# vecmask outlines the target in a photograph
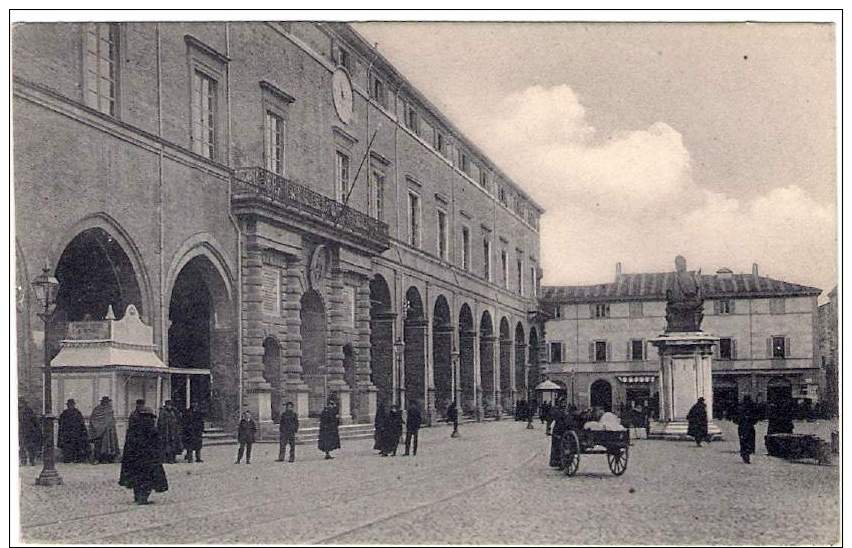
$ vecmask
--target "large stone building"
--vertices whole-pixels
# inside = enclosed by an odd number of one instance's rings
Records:
[[[839,416],[839,410],[840,394],[839,385],[838,318],[838,298],[837,285],[827,294],[829,301],[819,306],[820,359],[825,379],[824,402],[826,407],[825,412],[831,416]]]
[[[13,116],[19,394],[40,403],[43,355],[54,356],[70,322],[104,318],[110,304],[119,316],[132,303],[153,330],[157,354],[171,368],[210,370],[210,375],[172,375],[170,397],[185,406],[187,397],[207,405],[212,420],[231,421],[242,404],[268,419],[276,414],[283,397],[297,402],[301,415],[315,415],[331,392],[340,396],[345,419],[368,420],[378,400],[419,399],[430,416],[442,413],[455,392],[466,413],[509,411],[517,394],[536,381],[541,322],[536,310],[540,277],[539,218],[543,211],[382,56],[348,25],[299,22],[205,23],[78,23],[17,25],[13,31]],[[60,282],[57,310],[45,334],[37,316],[30,283],[45,264]],[[86,413],[98,394],[77,395]]]
[[[673,273],[622,273],[620,262],[613,282],[586,286],[543,286],[541,293],[541,307],[551,318],[547,323],[547,372],[550,379],[562,383],[577,406],[599,406],[610,409],[630,404],[651,402],[657,392],[659,357],[656,349],[649,341],[663,333],[666,327],[666,290],[671,287]],[[799,398],[819,399],[821,383],[817,318],[817,298],[822,290],[760,276],[756,263],[751,274],[736,274],[726,267],[701,278],[705,302],[702,330],[719,337],[712,369],[714,410],[717,416],[747,394],[762,403],[784,394]]]

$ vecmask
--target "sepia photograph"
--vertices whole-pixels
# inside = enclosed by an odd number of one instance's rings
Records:
[[[841,271],[842,11],[465,11],[9,10],[10,545],[842,545],[840,315]]]

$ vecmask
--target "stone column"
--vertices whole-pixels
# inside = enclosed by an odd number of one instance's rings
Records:
[[[424,335],[425,378],[424,381],[424,423],[427,427],[432,425],[433,415],[435,411],[435,397],[434,366],[434,343],[433,322],[427,319],[426,328]],[[428,294],[428,285],[427,287],[427,296]]]
[[[371,356],[370,337],[371,333],[370,314],[370,299],[369,280],[365,278],[357,289],[355,299],[355,325],[357,337],[355,343],[356,355],[355,359],[357,395],[358,399],[356,406],[357,411],[355,420],[360,423],[370,423],[376,412],[376,400],[378,390],[371,380]]]
[[[243,346],[243,354],[241,358],[243,366],[243,384],[246,395],[243,406],[261,421],[270,419],[271,394],[272,388],[263,377],[263,321],[262,250],[245,246],[242,264],[242,288],[243,328],[242,332]]]
[[[301,300],[302,290],[301,271],[304,264],[298,257],[293,257],[288,260],[285,276],[284,319],[285,324],[283,338],[283,375],[282,384],[286,400],[292,401],[295,407],[294,411],[301,417],[307,418],[309,413],[309,388],[304,382],[301,361],[302,356],[301,319]]]
[[[474,327],[473,338],[473,356],[474,392],[474,412],[477,422],[481,421],[484,415],[484,411],[482,403],[481,366],[480,345],[476,339],[477,333]]]
[[[343,364],[344,357],[343,350],[345,328],[344,323],[344,305],[342,272],[336,268],[331,273],[326,282],[326,293],[328,334],[326,356],[326,373],[329,393],[337,393],[339,406],[341,424],[351,423],[350,389],[344,378],[345,370]]]

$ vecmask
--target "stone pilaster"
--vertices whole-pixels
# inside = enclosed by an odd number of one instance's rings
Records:
[[[292,257],[288,260],[285,275],[284,301],[283,306],[284,313],[283,354],[283,385],[285,401],[292,401],[295,407],[294,411],[302,417],[307,417],[309,412],[309,388],[304,382],[301,361],[302,356],[301,319],[301,302],[302,288],[301,273],[304,263],[296,257]]]
[[[344,323],[344,303],[342,274],[340,270],[335,269],[326,280],[326,290],[327,320],[328,330],[325,373],[328,380],[327,384],[329,392],[337,392],[341,413],[341,423],[351,422],[350,403],[350,389],[344,378],[345,371],[343,363],[344,359],[343,349],[345,328]]]
[[[263,378],[263,357],[264,353],[263,342],[264,331],[263,321],[262,252],[258,249],[245,246],[242,264],[242,301],[243,323],[242,337],[243,341],[241,362],[243,367],[243,384],[245,392],[244,407],[251,411],[253,415],[261,420],[269,420],[272,388]]]
[[[378,389],[372,384],[370,367],[371,359],[370,337],[371,333],[370,314],[370,299],[369,280],[365,278],[356,290],[355,301],[355,320],[356,338],[355,343],[356,355],[355,359],[357,392],[356,413],[355,418],[357,422],[371,422],[376,413],[376,401]]]

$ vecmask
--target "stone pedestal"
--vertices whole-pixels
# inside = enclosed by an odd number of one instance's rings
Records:
[[[336,393],[339,405],[339,412],[340,424],[353,424],[353,419],[350,411],[351,407],[351,391],[347,383],[341,380],[333,381],[334,380],[328,382],[328,390],[329,394]]]
[[[359,387],[358,394],[359,401],[358,408],[358,416],[355,417],[356,422],[360,424],[368,423],[372,423],[376,413],[377,403],[378,388],[371,383],[365,383]]]
[[[250,411],[255,418],[256,416],[258,422],[272,422],[271,409],[271,404],[272,386],[260,384],[247,390],[247,397],[244,403],[245,410]]]
[[[676,439],[686,439],[688,426],[686,416],[699,397],[703,397],[706,404],[708,418],[713,419],[712,361],[713,346],[718,343],[719,338],[703,332],[671,332],[650,341],[658,349],[661,361],[659,374],[660,420],[651,424],[648,437]],[[708,423],[708,435],[714,438],[721,438],[721,430],[711,419]]]

